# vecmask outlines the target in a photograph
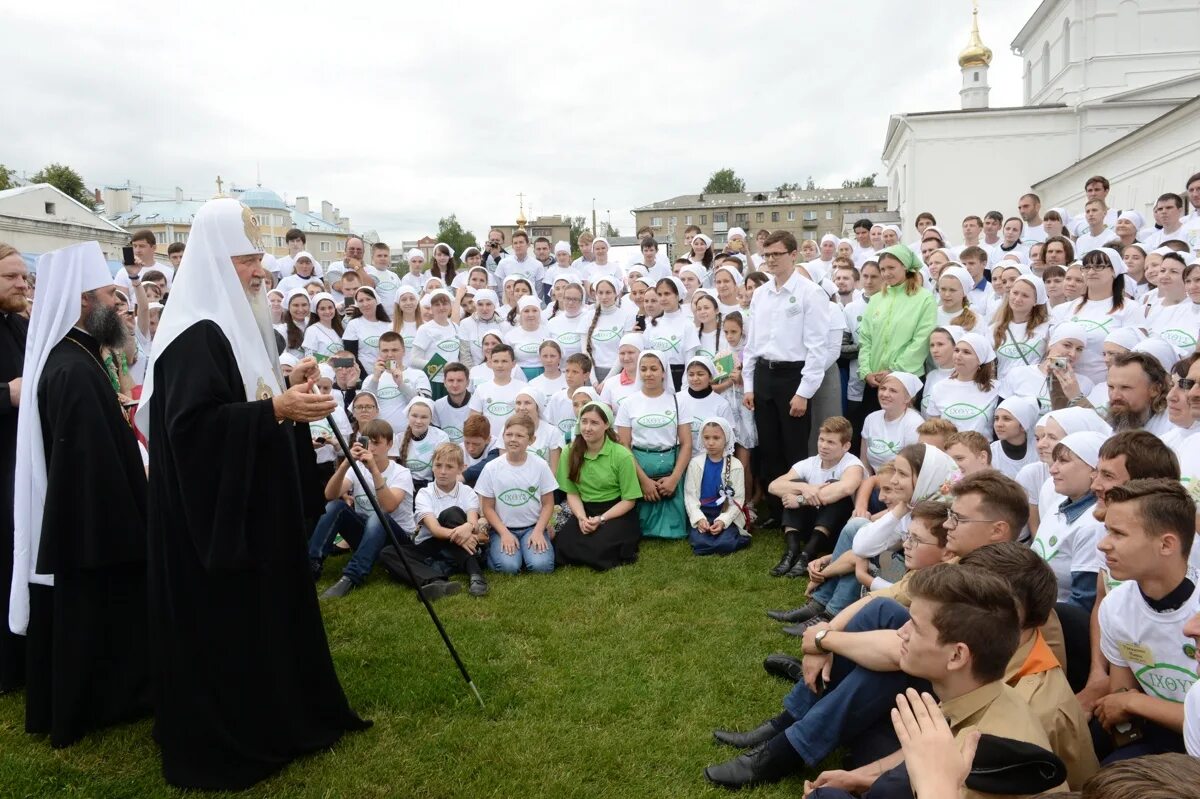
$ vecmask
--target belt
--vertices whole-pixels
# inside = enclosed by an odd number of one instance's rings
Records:
[[[676,447],[658,448],[635,447],[637,446],[631,448],[636,451],[657,454],[672,452],[676,451]]]
[[[803,368],[805,361],[774,361],[760,358],[755,364],[762,365],[769,369],[798,369]]]

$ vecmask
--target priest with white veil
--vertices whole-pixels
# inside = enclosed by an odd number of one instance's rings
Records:
[[[38,292],[28,331],[21,387],[13,508],[14,530],[13,573],[7,622],[14,633],[26,636],[26,732],[48,734],[52,747],[68,746],[90,731],[148,714],[150,707],[146,596],[146,477],[136,439],[103,362],[102,348],[121,349],[126,330],[116,311],[116,286],[97,242],[85,242],[42,255],[37,264]]]
[[[156,695],[155,737],[161,748],[165,780],[176,787],[240,791],[274,773],[299,756],[328,748],[346,732],[368,726],[349,707],[333,667],[306,556],[300,459],[313,459],[308,424],[333,412],[335,399],[311,392],[319,371],[310,357],[295,367],[286,382],[281,375],[264,287],[263,246],[250,210],[232,198],[210,200],[195,216],[181,268],[159,326],[138,413],[138,428],[147,433],[150,457],[148,514],[150,623]]]

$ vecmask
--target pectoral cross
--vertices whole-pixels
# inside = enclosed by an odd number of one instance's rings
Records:
[[[219,175],[216,179],[217,193],[217,197],[223,196],[222,191],[223,183]]]

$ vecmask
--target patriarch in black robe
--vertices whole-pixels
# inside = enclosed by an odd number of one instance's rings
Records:
[[[117,291],[98,243],[87,242],[43,255],[38,263],[38,295],[31,318],[22,379],[14,493],[14,562],[8,621],[13,632],[26,634],[26,731],[48,734],[52,747],[68,746],[90,731],[147,714],[150,709],[146,575],[146,474],[136,440],[102,360],[101,347],[121,348],[126,331],[115,309]]]
[[[239,790],[255,784],[304,754],[329,748],[346,732],[368,726],[348,706],[333,666],[307,560],[302,474],[314,468],[309,424],[332,412],[335,399],[311,393],[318,369],[312,358],[301,362],[290,375],[290,388],[281,376],[267,312],[259,230],[248,209],[232,198],[210,200],[195,216],[183,262],[159,326],[138,413],[138,428],[149,432],[149,590],[156,710],[154,735],[161,748],[164,778],[181,788]]]
[[[0,651],[0,694],[19,689],[24,683],[25,639],[11,632],[8,625],[9,592],[3,589],[11,585],[13,548],[13,495],[19,404],[28,322],[21,314],[26,308],[25,290],[27,269],[22,256],[11,246],[0,243],[0,587]]]

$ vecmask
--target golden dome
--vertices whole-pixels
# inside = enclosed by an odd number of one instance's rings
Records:
[[[973,24],[968,44],[959,54],[958,61],[960,68],[977,67],[987,67],[992,59],[993,53],[981,40],[978,28],[978,8],[973,9]]]
[[[519,213],[516,222],[519,227],[524,228],[527,222],[527,220],[524,214],[522,209]]]

